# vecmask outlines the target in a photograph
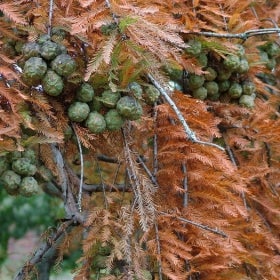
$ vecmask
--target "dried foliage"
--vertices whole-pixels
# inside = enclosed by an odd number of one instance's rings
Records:
[[[255,61],[260,59],[257,47],[269,38],[280,41],[276,35],[267,35],[251,37],[245,42],[236,39],[203,37],[199,32],[240,33],[253,29],[270,28],[271,22],[262,20],[268,17],[272,17],[272,23],[279,23],[280,7],[278,1],[224,0],[168,1],[106,0],[54,1],[52,27],[58,27],[66,34],[61,41],[78,65],[76,72],[68,80],[69,84],[59,98],[47,96],[39,87],[28,88],[21,79],[21,54],[8,52],[7,44],[13,45],[17,42],[35,41],[42,34],[47,33],[49,18],[49,1],[11,1],[5,0],[0,2],[0,152],[22,150],[26,147],[39,145],[40,161],[51,170],[54,177],[53,181],[63,193],[62,197],[67,205],[67,214],[72,213],[76,223],[65,235],[58,247],[58,262],[62,260],[63,256],[79,245],[82,249],[82,255],[75,270],[75,279],[90,279],[106,268],[107,274],[102,279],[149,279],[145,273],[149,272],[156,279],[192,280],[247,279],[280,279],[280,248],[279,231],[280,203],[279,199],[280,157],[279,79],[269,86],[255,76],[259,72],[268,72],[261,63]],[[145,105],[141,121],[127,121],[122,131],[106,132],[101,135],[94,135],[81,124],[71,124],[67,116],[67,108],[74,99],[76,87],[82,80],[91,83],[98,94],[105,89],[126,93],[128,84],[132,81],[137,81],[144,87],[150,83],[147,74],[151,75],[168,91],[169,76],[164,69],[171,65],[178,69],[201,74],[203,70],[196,60],[186,54],[187,40],[197,38],[202,44],[211,50],[216,60],[236,51],[235,43],[243,43],[250,66],[248,75],[256,84],[257,99],[254,109],[247,109],[236,104],[227,102],[200,101],[176,89],[170,96],[199,140],[221,145],[226,151],[190,141],[172,108],[161,99],[155,106]],[[72,164],[77,158],[77,145],[73,136],[69,141],[65,132],[71,125],[75,126],[76,136],[85,148],[86,158],[96,167],[85,169],[87,188],[83,198],[82,213],[78,213],[76,205],[80,180],[79,171]],[[98,193],[90,191],[91,177],[97,172],[102,191]],[[54,144],[64,157],[65,163],[57,162],[52,156]],[[110,163],[102,168],[98,165],[98,154],[104,154]],[[279,63],[272,73],[278,78],[280,71]]]

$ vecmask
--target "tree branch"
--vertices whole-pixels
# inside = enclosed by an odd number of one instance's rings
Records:
[[[50,250],[56,249],[62,240],[64,236],[71,227],[71,226],[75,224],[75,220],[70,220],[61,224],[58,228],[55,233],[53,233],[50,237],[46,238],[46,241],[35,251],[31,257],[18,272],[14,279],[15,280],[23,280],[27,279],[28,274],[34,270],[34,266],[42,262],[44,262],[51,261],[51,257],[52,259],[54,254],[50,253]]]
[[[80,168],[80,181],[79,186],[78,203],[78,208],[81,213],[82,211],[82,194],[83,188],[84,170],[84,164],[82,148],[79,136],[78,135],[74,124],[72,122],[72,128],[76,137],[79,151],[81,167]]]
[[[228,237],[224,232],[218,229],[214,229],[210,227],[193,221],[180,217],[166,213],[162,211],[159,211],[157,212],[163,215],[175,218],[180,221],[190,224],[197,227],[211,232],[215,234],[220,235],[225,238]]]
[[[179,120],[183,126],[185,132],[189,140],[195,143],[211,146],[215,147],[223,151],[224,151],[224,148],[216,144],[199,140],[197,138],[194,132],[191,130],[182,114],[172,99],[162,86],[161,86],[151,74],[147,74],[148,77],[153,84],[160,92],[166,100],[167,102],[174,111],[176,114]]]
[[[249,37],[258,36],[269,34],[271,34],[280,33],[280,28],[265,28],[263,29],[257,29],[249,30],[243,33],[238,33],[234,34],[230,33],[224,33],[224,34],[212,32],[203,32],[205,31],[197,32],[193,32],[191,31],[186,34],[191,34],[193,35],[209,37],[224,38],[234,38],[238,39],[247,40]]]

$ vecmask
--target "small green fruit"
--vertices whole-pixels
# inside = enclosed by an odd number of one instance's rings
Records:
[[[18,151],[12,151],[14,152],[10,152],[7,157],[9,162],[11,162],[22,157],[22,152]]]
[[[242,93],[245,95],[251,95],[255,92],[256,88],[254,83],[251,81],[245,81],[242,85]]]
[[[116,105],[121,96],[119,92],[112,92],[111,90],[107,90],[103,92],[101,97],[97,99],[106,107],[109,108],[114,108]]]
[[[0,175],[4,173],[3,172],[9,169],[9,164],[8,160],[6,156],[1,156],[0,159]]]
[[[77,94],[76,96],[79,101],[84,102],[89,102],[93,100],[94,92],[94,90],[92,86],[88,83],[83,83],[78,90]]]
[[[46,42],[52,39],[50,37],[48,34],[42,34],[42,36],[41,34],[37,40],[37,43],[40,45],[42,45]]]
[[[249,64],[247,60],[248,59],[243,58],[241,59],[240,60],[240,64],[237,70],[235,71],[238,73],[243,74],[248,72],[249,68]]]
[[[219,90],[218,84],[216,82],[212,81],[208,82],[207,81],[204,85],[205,89],[206,87],[208,97],[211,98],[209,97],[216,96],[218,94]]]
[[[152,105],[157,101],[160,95],[160,94],[159,90],[152,85],[149,85],[145,90],[144,99],[147,104]]]
[[[25,44],[24,44],[21,49],[22,54],[24,59],[26,60],[32,57],[39,57],[40,55],[40,48],[39,44],[38,44],[34,42],[30,42]]]
[[[200,41],[195,40],[191,40],[187,42],[188,47],[185,50],[186,53],[192,56],[197,56],[201,53],[202,47],[202,45]]]
[[[32,149],[29,148],[23,151],[25,152],[22,153],[22,157],[29,159],[31,163],[36,165],[37,161],[37,156],[36,152]]]
[[[280,55],[280,46],[276,43],[274,41],[270,41],[268,42],[264,45],[261,48],[266,51],[269,57],[272,58]]]
[[[57,56],[60,54],[60,48],[58,44],[54,42],[50,41],[45,41],[47,42],[43,43],[40,50],[41,54],[42,57],[47,60],[52,60]]]
[[[28,176],[26,177],[24,177],[21,182],[19,188],[19,193],[24,196],[29,197],[38,194],[40,189],[37,181],[34,177]]]
[[[240,58],[238,56],[234,55],[228,55],[223,62],[223,64],[225,67],[227,69],[231,71],[235,71],[239,68],[240,64]]]
[[[37,57],[30,57],[25,63],[22,76],[23,80],[27,85],[31,86],[35,86],[39,84],[40,84],[41,80],[44,76],[47,70],[47,65],[45,61],[41,58]]]
[[[68,109],[68,116],[70,120],[77,122],[81,122],[85,120],[88,116],[90,112],[90,109],[88,104],[83,102],[75,102],[71,104]]]
[[[207,72],[204,76],[206,81],[211,81],[215,80],[217,76],[217,72],[211,67],[208,67],[204,70]]]
[[[237,55],[240,57],[244,57],[245,55],[245,49],[242,45],[238,44],[236,45],[237,49]]]
[[[206,79],[202,76],[200,76],[195,74],[191,74],[188,80],[188,85],[191,90],[194,90],[202,86],[205,80]]]
[[[62,76],[67,77],[73,73],[76,69],[76,64],[75,60],[73,60],[71,56],[67,54],[59,54],[51,63],[51,68],[58,74]]]
[[[93,133],[102,133],[106,128],[106,123],[104,117],[100,113],[96,112],[90,112],[85,124],[88,129]]]
[[[251,94],[253,95],[242,95],[239,100],[239,104],[249,108],[253,108],[254,106],[255,94]]]
[[[236,99],[240,98],[240,97],[242,94],[242,86],[238,83],[234,82],[234,84],[233,82],[229,89],[229,95],[232,97],[230,98]]]
[[[228,69],[222,68],[220,68],[218,72],[217,80],[220,81],[224,81],[229,80],[230,76],[231,78],[232,72],[232,71]]]
[[[116,109],[111,109],[106,113],[104,119],[105,117],[106,125],[107,129],[112,131],[117,130],[119,130],[121,128],[125,121],[121,115],[120,115]]]
[[[36,166],[32,164],[29,158],[20,158],[14,161],[13,160],[12,167],[13,171],[17,173],[18,174],[26,176],[31,176],[35,174],[37,170]]]
[[[202,68],[207,66],[208,62],[208,59],[207,54],[203,53],[201,53],[197,58],[197,59],[199,63],[199,64]]]
[[[140,99],[142,98],[143,90],[141,86],[141,85],[136,82],[131,82],[128,86],[129,91],[132,93],[135,98]]]
[[[57,37],[58,39],[58,37],[62,40],[66,37],[67,33],[66,31],[59,27],[53,27],[51,31],[51,35]]]
[[[52,70],[48,70],[42,81],[42,85],[44,90],[48,95],[53,96],[57,96],[61,94],[63,90],[64,85],[63,80],[57,73]]]
[[[195,98],[202,100],[205,100],[207,97],[207,89],[205,87],[201,87],[197,89],[192,92],[192,96]]]
[[[2,175],[1,177],[1,181],[4,187],[9,194],[13,194],[12,195],[17,193],[21,180],[21,179],[20,175],[16,174],[14,171],[10,170],[6,170]]]
[[[221,81],[219,84],[218,82],[219,90],[222,94],[223,93],[229,90],[230,86],[230,81],[228,80],[224,80],[226,81]]]
[[[134,97],[128,96],[123,96],[125,97],[121,97],[117,103],[117,104],[116,108],[120,115],[129,120],[136,120],[140,118],[143,112],[142,106],[140,104]]]

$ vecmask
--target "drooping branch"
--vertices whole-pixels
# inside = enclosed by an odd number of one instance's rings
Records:
[[[215,147],[223,151],[224,151],[224,148],[216,144],[199,140],[196,136],[194,132],[191,130],[182,114],[172,99],[167,92],[158,82],[151,74],[148,74],[147,76],[155,87],[159,90],[161,94],[165,99],[172,109],[173,109],[182,125],[183,125],[184,130],[189,140],[195,143],[211,146]]]

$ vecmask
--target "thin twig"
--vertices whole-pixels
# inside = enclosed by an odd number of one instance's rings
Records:
[[[84,164],[82,148],[79,136],[78,135],[75,128],[75,125],[72,124],[72,128],[76,137],[79,151],[80,159],[80,182],[79,186],[78,201],[78,208],[81,213],[82,211],[82,195],[83,189],[84,171]]]
[[[202,32],[193,32],[191,31],[186,34],[191,34],[193,35],[209,37],[224,38],[234,38],[238,39],[247,40],[249,37],[258,36],[269,34],[271,34],[280,33],[280,28],[266,28],[262,29],[259,29],[249,30],[243,33],[235,33],[237,34],[229,33],[224,33],[206,32],[200,31]]]
[[[159,187],[159,186],[156,179],[152,173],[146,165],[143,160],[139,155],[137,158],[137,160],[141,165],[149,177],[153,184],[157,187]]]
[[[224,232],[218,229],[214,229],[210,227],[193,221],[180,217],[176,216],[160,211],[157,212],[163,215],[175,218],[180,221],[187,223],[200,228],[211,232],[215,234],[220,235],[225,238],[228,237]]]
[[[157,116],[157,110],[154,106],[154,114],[153,118],[154,124],[154,129],[155,131],[153,137],[153,175],[155,178],[158,171],[158,149],[157,136],[156,132]]]
[[[106,193],[105,186],[103,178],[101,169],[98,161],[96,161],[96,163],[98,171],[99,176],[101,181],[103,196],[104,201],[105,209],[108,209],[108,204],[106,196]]]
[[[48,24],[47,33],[50,37],[51,33],[52,23],[53,11],[54,1],[52,0],[50,0],[49,5],[49,19]]]
[[[158,268],[159,280],[162,280],[163,279],[162,270],[161,252],[160,242],[158,226],[157,222],[155,221],[154,227],[155,227],[156,243],[157,247],[158,261]]]
[[[119,162],[115,171],[113,182],[114,186],[116,183],[117,179],[120,172],[121,162]]]
[[[176,114],[179,120],[183,126],[185,132],[189,140],[195,143],[211,146],[215,147],[223,151],[224,151],[224,148],[216,144],[199,140],[197,138],[195,134],[190,128],[187,123],[182,114],[172,99],[166,91],[157,81],[151,74],[148,74],[147,76],[153,84],[160,92],[166,100],[167,102],[174,111]]]
[[[183,164],[182,162],[182,169],[184,177],[183,180],[183,187],[184,191],[183,200],[183,206],[185,209],[188,205],[188,186],[187,169],[185,161]]]

